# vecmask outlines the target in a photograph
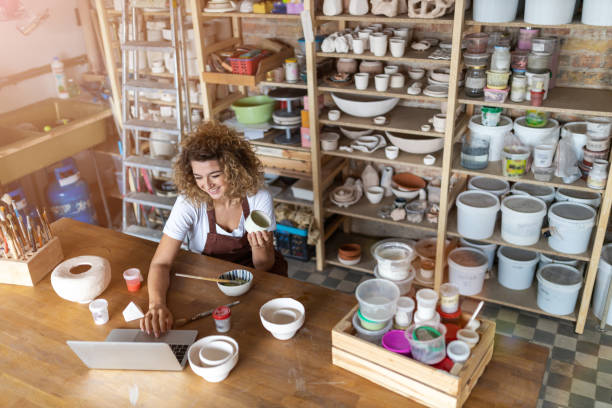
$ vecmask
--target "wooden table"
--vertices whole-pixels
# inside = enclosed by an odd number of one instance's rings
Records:
[[[53,290],[48,276],[34,287],[0,285],[0,407],[129,406],[129,386],[138,385],[140,395],[138,407],[291,407],[420,406],[411,401],[331,364],[331,329],[356,303],[355,297],[321,287],[266,273],[257,273],[253,288],[239,299],[242,303],[232,308],[232,328],[228,334],[240,343],[240,360],[228,378],[221,383],[211,384],[196,376],[189,367],[180,372],[164,372],[88,370],[66,344],[66,340],[103,340],[113,328],[137,327],[137,322],[125,323],[121,311],[132,300],[146,310],[147,302],[146,286],[134,294],[127,291],[121,272],[129,267],[137,267],[145,272],[156,247],[153,243],[105,229],[65,219],[53,224],[54,233],[61,238],[65,259],[80,255],[101,255],[111,262],[113,279],[101,297],[109,301],[110,322],[96,327],[86,305],[69,302],[58,297]],[[493,359],[467,402],[466,407],[535,407],[548,353],[546,348],[497,335]],[[269,299],[286,295],[301,300],[307,311],[305,324],[293,339],[286,341],[275,340],[261,325],[258,315],[259,307]],[[168,302],[176,318],[185,317],[233,300],[221,293],[213,283],[173,277]],[[231,268],[233,264],[182,251],[173,270],[205,276],[215,276]],[[215,334],[214,323],[209,317],[184,326],[199,331],[199,337]]]

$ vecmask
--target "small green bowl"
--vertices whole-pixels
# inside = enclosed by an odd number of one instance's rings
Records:
[[[379,321],[373,321],[366,318],[362,315],[359,309],[358,310],[358,317],[360,320],[361,325],[363,329],[372,331],[376,331],[380,330],[386,325],[387,321],[377,322]]]
[[[272,117],[276,101],[273,99],[265,95],[258,95],[249,97],[241,98],[231,105],[232,110],[234,110],[238,122],[242,124],[258,124],[268,122]]]

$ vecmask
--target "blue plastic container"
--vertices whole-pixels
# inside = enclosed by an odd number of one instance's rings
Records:
[[[90,197],[90,192],[86,182],[80,179],[80,174],[73,159],[67,159],[62,161],[61,165],[53,169],[54,179],[47,189],[47,198],[51,207],[51,211],[56,219],[66,217],[90,224],[97,225],[95,211],[92,205]]]

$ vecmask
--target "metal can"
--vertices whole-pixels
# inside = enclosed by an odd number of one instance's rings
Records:
[[[296,58],[289,58],[285,60],[284,69],[285,67],[285,78],[286,82],[291,83],[295,83],[297,82],[299,77],[298,74],[298,63]]]

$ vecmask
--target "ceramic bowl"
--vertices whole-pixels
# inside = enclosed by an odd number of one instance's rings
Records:
[[[338,145],[338,141],[340,136],[336,133],[332,132],[325,132],[320,135],[321,142],[321,149],[325,151],[329,151],[337,149]]]
[[[191,345],[188,351],[188,358],[189,364],[194,373],[208,381],[213,383],[223,381],[229,374],[236,365],[238,361],[239,351],[238,343],[232,338],[227,336],[220,336],[216,335],[202,338]],[[229,343],[233,346],[235,351],[229,359],[222,363],[217,365],[212,365],[204,363],[199,357],[202,346],[213,341],[224,341]]]
[[[390,160],[394,160],[398,158],[399,154],[399,148],[396,146],[386,146],[385,149],[385,154],[386,158]]]
[[[386,124],[387,120],[385,116],[378,116],[374,118],[373,119],[373,124],[381,126]]]
[[[359,72],[364,73],[370,73],[372,76],[378,74],[382,74],[384,71],[384,67],[382,61],[362,61],[359,67]]]
[[[437,68],[430,71],[430,78],[441,83],[446,83],[447,85],[450,79],[450,70],[447,68]]]
[[[372,149],[376,147],[380,142],[379,138],[375,136],[362,136],[357,139],[356,144],[358,144],[367,147],[368,149]]]
[[[405,84],[405,78],[403,74],[399,73],[395,73],[391,75],[390,80],[390,87],[393,88],[403,88]]]
[[[433,138],[422,136],[413,135],[409,136],[405,135],[397,136],[389,132],[385,132],[386,135],[390,142],[404,152],[415,154],[426,154],[435,152],[441,150],[444,145],[444,138],[439,138],[437,137]]]
[[[328,113],[328,119],[334,121],[339,120],[340,118],[340,112],[341,111],[333,109],[335,110],[329,110]]]
[[[360,245],[355,243],[348,243],[341,245],[338,249],[338,257],[342,259],[348,260],[352,260],[357,258],[361,256],[362,249]]]
[[[222,364],[229,360],[234,355],[236,351],[234,344],[230,342],[218,339],[204,343],[201,348],[200,346],[199,355],[200,361],[204,364],[214,366]]]
[[[414,174],[408,172],[396,173],[392,178],[392,181],[398,185],[401,190],[410,191],[417,191],[426,187],[427,183],[424,179]]]
[[[352,95],[352,99],[348,99],[335,94],[331,92],[331,97],[340,110],[350,115],[358,117],[372,117],[384,115],[392,110],[396,106],[399,101],[399,98],[382,98]]]
[[[266,231],[270,226],[271,222],[271,218],[267,214],[262,211],[257,210],[253,210],[246,219],[244,223],[245,230],[249,233],[260,231]]]
[[[355,199],[355,189],[350,186],[339,186],[334,189],[331,193],[334,200],[340,203],[350,202]]]
[[[402,190],[396,187],[391,186],[391,188],[393,195],[394,195],[398,198],[402,198],[407,200],[411,200],[419,196],[419,190],[409,191]]]
[[[365,193],[367,198],[369,202],[373,204],[377,204],[381,202],[383,198],[384,194],[384,188],[379,186],[372,186],[367,189]]]
[[[409,77],[414,80],[418,80],[423,78],[425,73],[425,70],[421,68],[411,68],[408,72]]]
[[[305,318],[305,309],[302,303],[291,298],[276,298],[265,303],[260,309],[260,317],[262,324],[267,330],[271,332],[274,337],[280,340],[287,340],[293,337],[299,328],[303,325]]]
[[[235,269],[224,273],[218,276],[219,279],[223,279],[234,280],[238,279],[247,281],[248,282],[240,285],[234,285],[217,282],[217,286],[221,292],[228,296],[240,296],[248,292],[252,286],[253,280],[253,275],[250,271],[243,269]]]
[[[352,140],[355,140],[362,136],[368,135],[372,134],[375,131],[371,129],[356,129],[343,127],[339,127],[339,128],[343,135]]]

